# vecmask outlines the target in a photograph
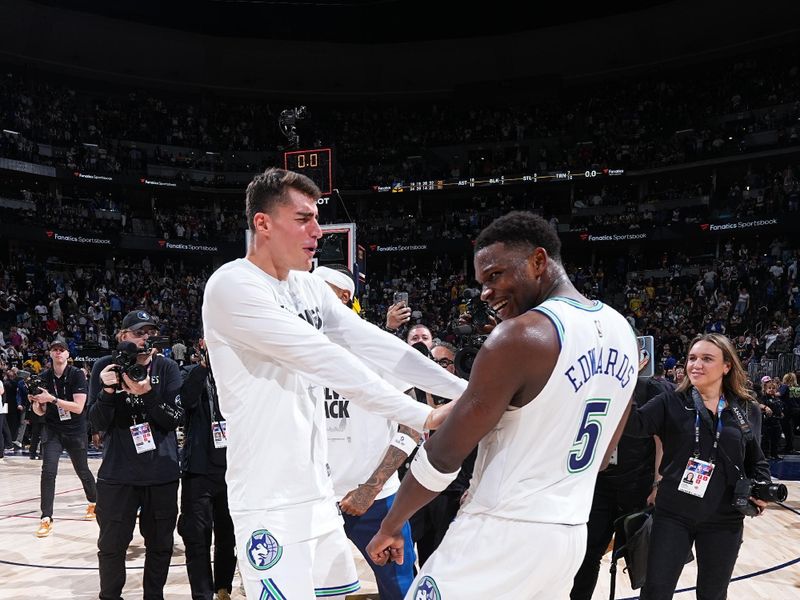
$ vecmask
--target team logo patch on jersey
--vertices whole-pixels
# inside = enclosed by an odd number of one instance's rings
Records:
[[[429,576],[424,576],[417,585],[413,598],[413,600],[441,600],[441,594],[433,578]]]
[[[258,570],[267,570],[274,566],[281,558],[283,549],[269,531],[262,529],[252,533],[249,539],[246,547],[248,560],[252,567]]]

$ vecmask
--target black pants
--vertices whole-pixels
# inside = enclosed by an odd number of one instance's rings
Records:
[[[37,415],[30,411],[30,442],[29,453],[31,457],[37,456],[39,451],[39,446],[43,424],[43,419]]]
[[[57,432],[45,425],[42,432],[42,454],[43,460],[40,485],[41,499],[41,517],[52,517],[55,491],[55,483],[59,464],[59,460],[62,450],[66,450],[70,458],[75,471],[81,481],[88,502],[96,502],[97,490],[94,476],[88,467],[86,437],[85,432],[81,431],[74,434],[66,434]]]
[[[781,426],[780,420],[769,417],[764,420],[762,427],[762,433],[761,446],[763,454],[767,457],[772,458],[776,458],[780,450]]]
[[[200,475],[185,473],[182,480],[181,503],[181,513],[178,523],[178,531],[184,541],[187,571],[193,600],[212,600],[215,591],[223,588],[231,592],[236,563],[234,530],[227,502],[227,490],[224,473],[209,475]],[[211,556],[212,529],[214,536],[214,570],[212,575]]]
[[[587,526],[587,547],[583,562],[575,576],[570,596],[570,600],[591,600],[598,578],[601,560],[612,538],[614,531],[614,521],[619,517],[645,508],[647,498],[652,489],[652,477],[647,477],[633,486],[627,485],[623,487],[600,476],[596,483],[591,510]]]
[[[787,406],[784,412],[784,416],[781,422],[782,427],[785,438],[785,443],[784,452],[790,452],[794,451],[794,433],[795,429],[800,423],[800,409],[792,406]]]
[[[143,578],[143,600],[163,600],[163,590],[167,577],[173,549],[173,536],[178,512],[177,499],[178,481],[160,485],[140,486],[107,483],[102,481],[97,481],[97,500],[96,515],[99,526],[98,555],[100,582],[99,600],[121,600],[121,593],[126,580],[125,558],[127,549],[131,541],[139,508],[139,529],[144,539],[146,551]]]
[[[0,458],[4,457],[5,448],[13,448],[11,435],[6,416],[6,414],[0,414]]]
[[[649,547],[646,581],[641,594],[641,600],[665,600],[672,599],[688,553],[694,543],[698,574],[696,594],[697,600],[726,600],[727,590],[738,555],[743,533],[743,518],[733,517],[729,520],[695,523],[677,514],[656,508],[655,512]]]
[[[413,515],[410,520],[412,535],[417,547],[417,555],[421,567],[438,547],[459,510],[461,493],[445,491]]]

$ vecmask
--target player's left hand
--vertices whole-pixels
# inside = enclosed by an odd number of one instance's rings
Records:
[[[455,400],[443,405],[441,405],[433,409],[426,420],[424,427],[425,431],[438,429],[453,409],[457,402],[457,400]]]
[[[372,486],[365,484],[360,484],[356,489],[352,490],[345,495],[339,504],[342,512],[354,516],[361,516],[368,510],[373,503],[380,489],[376,489]]]
[[[367,553],[371,560],[378,566],[382,566],[392,561],[398,564],[403,564],[404,537],[400,531],[390,534],[385,533],[381,528],[372,539],[366,548]]]

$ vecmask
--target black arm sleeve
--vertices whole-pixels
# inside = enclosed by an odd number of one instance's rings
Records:
[[[624,434],[632,437],[641,438],[648,438],[654,435],[662,435],[666,419],[666,402],[669,397],[669,393],[661,393],[647,401],[645,405],[641,407],[631,411],[630,415],[624,430]]]
[[[148,415],[157,425],[166,430],[174,430],[184,422],[184,412],[181,405],[181,398],[182,378],[179,367],[174,361],[158,356],[159,362],[159,390],[152,390],[141,397],[147,410]]]

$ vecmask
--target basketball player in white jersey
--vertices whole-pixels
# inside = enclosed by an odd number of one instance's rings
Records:
[[[554,229],[544,219],[526,212],[513,212],[496,220],[478,236],[474,261],[477,280],[483,285],[482,297],[502,319],[482,347],[474,362],[468,387],[443,426],[419,450],[389,512],[367,550],[374,561],[402,560],[402,542],[397,526],[453,481],[464,458],[478,443],[478,454],[466,502],[437,550],[425,564],[405,598],[416,600],[468,600],[472,599],[523,600],[565,598],[585,553],[586,529],[597,472],[621,436],[623,421],[637,379],[638,347],[632,330],[621,314],[599,302],[586,299],[573,287],[561,264],[559,239]]]
[[[396,338],[361,319],[341,303],[323,280],[308,272],[321,234],[315,204],[321,192],[308,177],[278,169],[270,169],[254,178],[247,189],[246,208],[251,240],[246,257],[221,266],[209,279],[204,292],[203,315],[206,344],[215,370],[220,406],[225,419],[212,425],[214,439],[227,444],[229,508],[234,524],[241,574],[248,597],[264,600],[310,600],[316,597],[342,598],[359,587],[349,543],[344,534],[325,460],[327,454],[324,412],[311,390],[315,386],[327,386],[367,409],[419,431],[437,426],[442,415],[400,393],[364,365],[375,365],[409,383],[445,397],[458,398],[465,388],[460,381]]]

